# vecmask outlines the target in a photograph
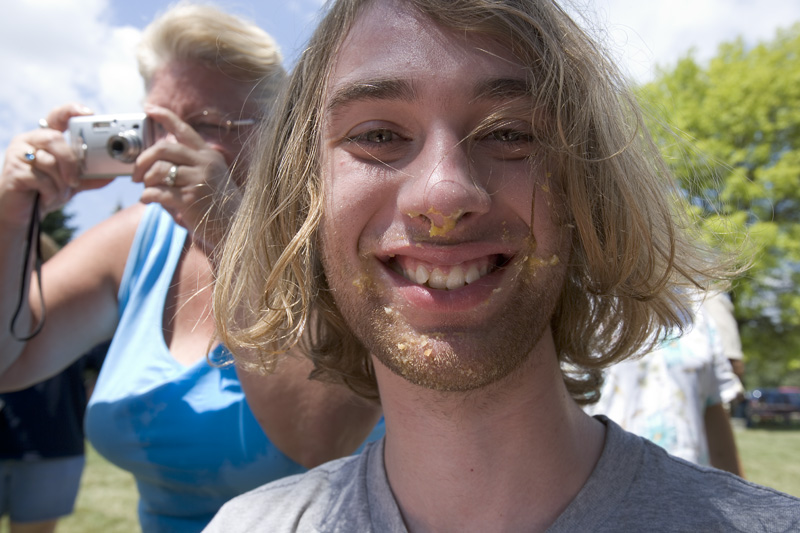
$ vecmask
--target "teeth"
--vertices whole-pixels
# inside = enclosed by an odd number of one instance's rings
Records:
[[[447,289],[447,284],[448,276],[439,269],[435,268],[430,274],[430,278],[428,280],[428,284],[431,288],[438,289]]]
[[[471,265],[465,272],[463,267],[458,265],[451,267],[448,273],[443,272],[440,268],[435,268],[430,272],[427,267],[419,264],[415,270],[407,272],[397,268],[395,270],[411,281],[421,285],[426,285],[435,289],[446,290],[452,290],[460,288],[465,285],[473,283],[482,277],[488,274],[490,268],[486,265],[479,266]]]
[[[419,264],[415,267],[409,266],[410,270],[405,270],[399,262],[391,262],[391,268],[396,272],[411,281],[420,285],[426,285],[432,288],[442,290],[454,290],[475,282],[484,276],[488,275],[492,268],[488,261],[474,262],[468,266],[454,265],[450,267],[441,268]]]
[[[428,282],[430,274],[426,267],[422,265],[419,265],[416,270],[415,281],[419,284],[424,284]]]
[[[482,275],[479,270],[475,265],[472,265],[467,271],[464,278],[466,283],[470,284],[479,279]]]
[[[463,269],[459,266],[454,266],[451,270],[447,278],[446,286],[448,290],[453,290],[465,286],[465,278]]]

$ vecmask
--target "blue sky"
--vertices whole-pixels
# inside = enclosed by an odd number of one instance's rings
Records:
[[[0,69],[4,78],[0,84],[0,147],[5,147],[13,135],[35,127],[38,119],[54,106],[70,101],[84,103],[99,113],[139,111],[143,95],[142,84],[137,73],[133,51],[143,27],[172,3],[161,0],[0,0]],[[786,27],[800,20],[800,2],[784,0],[575,0],[573,9],[581,12],[635,81],[648,81],[656,65],[669,66],[692,47],[700,60],[712,57],[718,44],[742,36],[749,43],[772,38],[777,27]],[[273,35],[282,48],[287,68],[291,67],[314,26],[324,0],[216,0],[214,5],[250,19]],[[108,217],[118,205],[127,206],[137,201],[141,188],[120,177],[104,189],[79,194],[66,206],[79,233]]]

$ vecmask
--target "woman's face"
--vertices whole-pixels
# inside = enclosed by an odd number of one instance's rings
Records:
[[[251,132],[256,118],[261,115],[257,101],[252,96],[254,83],[235,80],[220,71],[198,63],[184,63],[172,62],[157,70],[151,81],[150,87],[145,102],[171,110],[191,126],[211,145],[223,154],[228,165],[232,164],[242,150],[244,142]],[[166,135],[162,129],[161,136]]]

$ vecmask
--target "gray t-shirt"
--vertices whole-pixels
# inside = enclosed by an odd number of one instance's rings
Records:
[[[777,532],[800,531],[800,499],[746,481],[726,472],[698,466],[671,456],[655,444],[625,431],[604,417],[597,416],[608,428],[604,449],[599,462],[584,487],[548,531],[553,532],[609,532],[630,531],[679,532]],[[265,532],[370,532],[381,533],[406,531],[401,515],[388,483],[383,460],[383,440],[369,445],[362,454],[329,462],[304,474],[275,481],[236,498],[226,504],[204,531],[208,533]]]

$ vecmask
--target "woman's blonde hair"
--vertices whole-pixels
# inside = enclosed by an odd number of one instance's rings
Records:
[[[279,48],[272,37],[256,25],[244,19],[221,11],[212,6],[182,2],[167,10],[146,27],[137,49],[137,57],[140,73],[148,90],[156,70],[171,62],[194,62],[218,69],[235,80],[254,83],[255,87],[253,95],[266,111],[270,108],[286,77]]]
[[[534,103],[532,110],[544,110],[550,124],[540,134],[546,157],[554,162],[552,181],[567,205],[564,223],[574,227],[568,278],[552,325],[567,387],[580,404],[597,400],[602,368],[651,346],[663,332],[680,326],[689,312],[688,294],[726,279],[730,273],[719,267],[709,250],[691,238],[677,204],[673,182],[644,126],[637,105],[615,67],[594,41],[553,1],[544,0],[403,0],[442,26],[460,32],[487,35],[507,45],[527,69]],[[375,0],[341,0],[332,4],[295,68],[288,89],[263,137],[248,182],[244,201],[223,252],[214,299],[220,338],[241,361],[270,371],[281,354],[299,344],[315,363],[315,375],[334,378],[365,397],[378,397],[368,353],[346,325],[333,300],[318,256],[317,234],[323,206],[319,151],[323,104],[334,59],[360,12]]]

